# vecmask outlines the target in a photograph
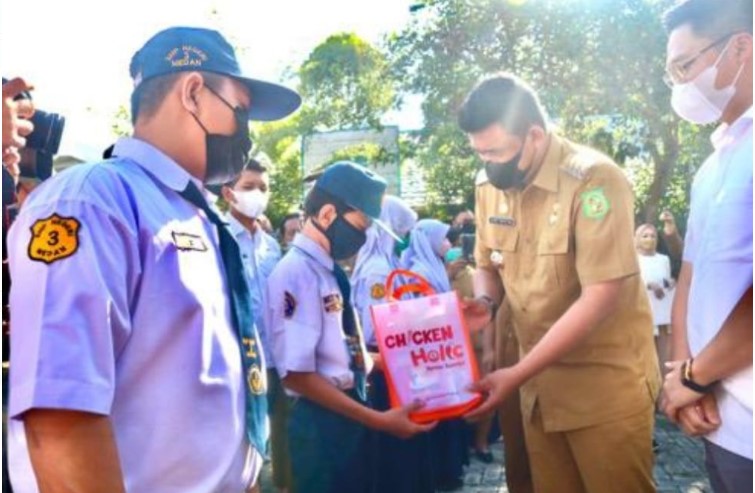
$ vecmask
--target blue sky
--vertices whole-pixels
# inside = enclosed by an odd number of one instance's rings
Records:
[[[414,0],[272,0],[268,1],[214,0],[177,1],[165,0],[94,1],[90,0],[0,0],[0,66],[5,77],[22,75],[35,84],[34,98],[39,108],[65,115],[67,120],[61,153],[78,154],[87,159],[95,159],[101,150],[112,141],[110,126],[118,106],[127,102],[131,89],[128,66],[132,54],[156,31],[172,25],[185,25],[211,27],[220,30],[238,48],[241,63],[253,76],[274,81],[282,81],[286,67],[297,67],[313,48],[330,34],[349,30],[375,43],[384,33],[400,30],[410,19],[409,6]],[[407,110],[389,117],[387,123],[399,124],[402,128],[415,128],[422,124],[416,101]]]

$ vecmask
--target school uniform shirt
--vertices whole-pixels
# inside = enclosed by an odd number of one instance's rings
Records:
[[[698,172],[693,182],[691,206],[683,258],[692,265],[692,279],[689,294],[687,320],[687,334],[692,356],[696,355],[714,338],[741,297],[753,283],[753,238],[752,234],[753,214],[753,146],[752,107],[731,125],[721,125],[712,136],[714,151]],[[705,438],[732,452],[752,460],[753,454],[752,435],[753,431],[752,366],[723,380],[715,391],[722,425]]]
[[[634,247],[633,196],[630,184],[620,169],[605,155],[552,134],[544,160],[533,181],[523,190],[498,190],[481,173],[476,189],[476,210],[477,232],[475,258],[478,266],[498,272],[502,281],[522,355],[526,355],[580,296],[583,286],[621,279],[621,295],[613,312],[596,326],[580,345],[521,386],[522,415],[525,422],[531,421],[533,410],[538,404],[545,432],[569,431],[625,418],[651,408],[659,390],[660,376],[652,334],[652,317],[639,270],[636,251]]]
[[[394,270],[393,266],[389,265],[383,257],[376,257],[365,261],[364,268],[364,274],[357,280],[352,279],[352,301],[362,326],[365,342],[368,347],[377,347],[377,341],[372,322],[371,306],[387,303],[385,283],[390,273]]]
[[[281,257],[281,252],[276,240],[259,227],[254,235],[235,218],[229,213],[226,217],[230,229],[239,246],[252,298],[252,308],[264,353],[267,368],[271,369],[275,366],[269,346],[268,336],[265,324],[266,290],[267,280],[275,266]]]
[[[9,235],[10,263],[13,284],[10,298],[14,328],[10,337],[13,350],[8,434],[11,480],[17,493],[37,492],[21,419],[26,411],[40,408],[82,411],[110,417],[126,490],[130,493],[243,492],[255,479],[263,461],[245,437],[245,386],[239,342],[232,324],[217,231],[206,216],[179,195],[193,178],[175,162],[145,141],[126,137],[115,144],[114,158],[101,163],[76,166],[43,183],[25,204]]]
[[[342,319],[343,301],[334,273],[334,261],[324,249],[313,240],[302,234],[297,234],[290,249],[274,269],[268,281],[268,301],[266,326],[269,330],[271,349],[281,381],[291,372],[316,372],[343,391],[354,387],[354,375],[350,368]],[[293,396],[299,395],[287,388],[287,394]],[[363,353],[364,360],[369,366],[370,360]]]

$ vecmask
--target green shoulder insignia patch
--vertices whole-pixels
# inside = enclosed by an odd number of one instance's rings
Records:
[[[610,204],[602,188],[596,188],[584,192],[580,195],[582,202],[582,210],[585,218],[599,220],[604,218],[610,209]]]

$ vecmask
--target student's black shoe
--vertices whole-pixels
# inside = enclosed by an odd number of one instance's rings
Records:
[[[474,453],[475,458],[481,462],[488,464],[492,463],[494,459],[493,454],[489,451],[483,451],[475,450]]]

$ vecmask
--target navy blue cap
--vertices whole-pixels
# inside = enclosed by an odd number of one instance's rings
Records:
[[[370,170],[353,162],[345,161],[339,161],[327,167],[315,183],[315,187],[320,189],[341,200],[348,206],[362,212],[373,219],[379,219],[382,201],[387,185],[384,179]]]
[[[242,74],[232,46],[216,31],[202,28],[180,27],[172,27],[159,32],[147,41],[144,46],[133,55],[130,66],[130,74],[134,82],[134,94],[138,91],[142,82],[161,75],[187,71],[201,71],[214,73],[230,77],[245,85],[250,90],[251,100],[249,120],[270,121],[280,119],[292,113],[300,106],[301,98],[296,92],[283,86],[246,77]]]

